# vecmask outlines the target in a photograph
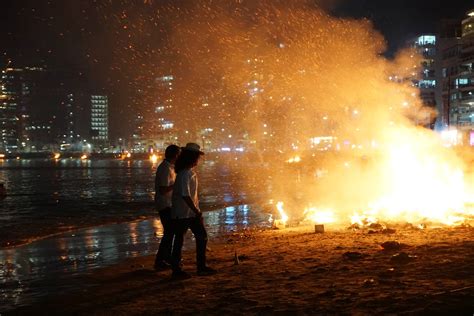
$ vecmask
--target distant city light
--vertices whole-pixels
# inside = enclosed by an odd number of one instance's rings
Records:
[[[149,159],[150,159],[150,161],[154,164],[156,164],[158,160],[158,156],[156,154],[152,154]]]

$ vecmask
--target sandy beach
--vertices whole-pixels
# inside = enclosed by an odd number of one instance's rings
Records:
[[[280,313],[311,314],[434,314],[459,314],[472,315],[474,308],[474,229],[469,227],[420,229],[405,227],[389,233],[380,231],[356,230],[341,230],[315,234],[312,227],[298,227],[279,230],[247,230],[220,236],[209,241],[209,264],[219,270],[218,275],[203,277],[195,275],[194,252],[192,248],[184,253],[185,270],[193,275],[192,279],[181,281],[172,280],[170,271],[156,273],[152,270],[153,256],[132,259],[118,265],[97,270],[90,275],[79,277],[72,282],[84,285],[81,290],[55,297],[50,297],[34,305],[15,311],[15,313],[54,314],[132,315],[139,314],[268,314]]]

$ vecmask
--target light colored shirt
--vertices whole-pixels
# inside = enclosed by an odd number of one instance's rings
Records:
[[[171,191],[164,194],[161,194],[159,190],[160,187],[168,187],[173,185],[175,181],[176,175],[174,170],[174,166],[167,160],[163,160],[163,161],[158,167],[156,172],[155,183],[155,199],[157,210],[161,211],[162,210],[171,207],[172,203],[172,193]]]
[[[194,218],[195,214],[194,212],[188,205],[183,198],[187,196],[191,198],[195,205],[199,210],[198,187],[198,181],[196,173],[191,169],[185,169],[177,173],[176,179],[173,190],[172,199],[172,207],[171,216],[173,219]]]

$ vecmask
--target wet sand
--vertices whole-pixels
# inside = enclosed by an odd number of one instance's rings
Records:
[[[157,273],[152,270],[153,256],[130,259],[118,265],[98,270],[74,280],[83,287],[68,294],[49,297],[34,305],[20,309],[14,312],[42,314],[113,314],[120,315],[177,313],[194,314],[262,314],[285,313],[310,314],[385,314],[389,313],[406,314],[460,314],[473,315],[474,308],[474,228],[451,228],[418,230],[413,228],[397,228],[394,234],[375,233],[371,234],[366,231],[332,231],[316,235],[311,227],[299,227],[280,230],[249,230],[221,235],[210,240],[209,264],[220,271],[216,276],[200,277],[194,273],[194,253],[191,248],[184,253],[185,269],[194,275],[190,280],[177,281],[171,280],[169,271]],[[402,244],[389,244],[393,249],[382,249],[381,244],[388,241],[396,241]],[[235,251],[240,263],[236,264]]]

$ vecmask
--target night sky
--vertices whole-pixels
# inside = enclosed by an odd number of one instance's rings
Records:
[[[9,65],[19,67],[41,65],[52,68],[68,69],[84,77],[93,86],[102,87],[108,90],[112,100],[111,107],[112,136],[123,136],[115,126],[122,125],[122,117],[139,102],[141,90],[140,83],[161,73],[173,71],[166,67],[168,57],[161,44],[169,26],[162,22],[171,5],[185,8],[191,1],[181,0],[92,0],[88,1],[66,0],[2,0],[0,15],[0,32],[1,36],[0,57],[0,68]],[[410,38],[420,33],[436,31],[438,21],[442,18],[463,18],[467,10],[474,7],[473,1],[463,0],[406,0],[392,1],[370,0],[319,0],[334,15],[343,17],[368,18],[386,37],[388,48],[386,55],[390,56]],[[147,74],[148,69],[156,69]]]

